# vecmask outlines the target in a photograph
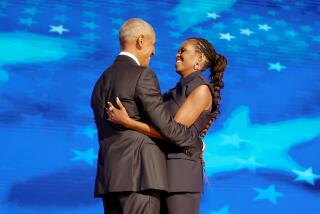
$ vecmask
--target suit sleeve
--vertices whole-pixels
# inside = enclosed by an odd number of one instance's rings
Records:
[[[136,88],[136,99],[140,102],[144,112],[154,126],[154,127],[158,129],[161,134],[171,142],[181,147],[187,147],[190,149],[187,151],[194,153],[195,149],[199,151],[201,144],[198,138],[193,138],[191,132],[187,127],[181,124],[177,123],[167,110],[162,100],[158,81],[153,71],[149,69],[145,69],[142,73],[138,81]]]
[[[104,130],[101,129],[104,127],[104,123],[106,122],[105,117],[106,119],[105,106],[105,88],[104,90],[105,82],[105,78],[103,74],[98,80],[95,85],[91,98],[91,107],[93,111],[94,115],[94,118],[98,132],[98,136],[99,140],[103,139],[105,137],[103,136]]]

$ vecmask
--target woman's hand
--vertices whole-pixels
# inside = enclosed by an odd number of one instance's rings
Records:
[[[125,108],[122,104],[119,98],[117,96],[116,101],[116,102],[119,107],[119,109],[115,108],[111,102],[107,102],[108,106],[107,111],[108,117],[109,115],[108,121],[112,122],[113,123],[125,126],[126,128],[129,123],[130,119],[130,118]]]

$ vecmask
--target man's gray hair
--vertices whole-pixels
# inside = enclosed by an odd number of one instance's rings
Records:
[[[150,24],[143,20],[138,18],[133,18],[128,20],[122,25],[121,29],[120,27],[119,38],[121,44],[122,44],[133,39],[135,39],[139,37],[141,35],[147,35],[151,33],[149,32],[154,32],[152,27]]]

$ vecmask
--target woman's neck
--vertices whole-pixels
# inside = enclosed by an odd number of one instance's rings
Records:
[[[183,73],[180,73],[181,77],[184,78],[198,71],[190,70],[192,71],[187,71]]]

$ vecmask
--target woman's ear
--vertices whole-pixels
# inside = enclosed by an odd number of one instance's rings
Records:
[[[200,65],[201,64],[205,62],[205,57],[203,53],[200,53],[198,56],[197,61]]]

